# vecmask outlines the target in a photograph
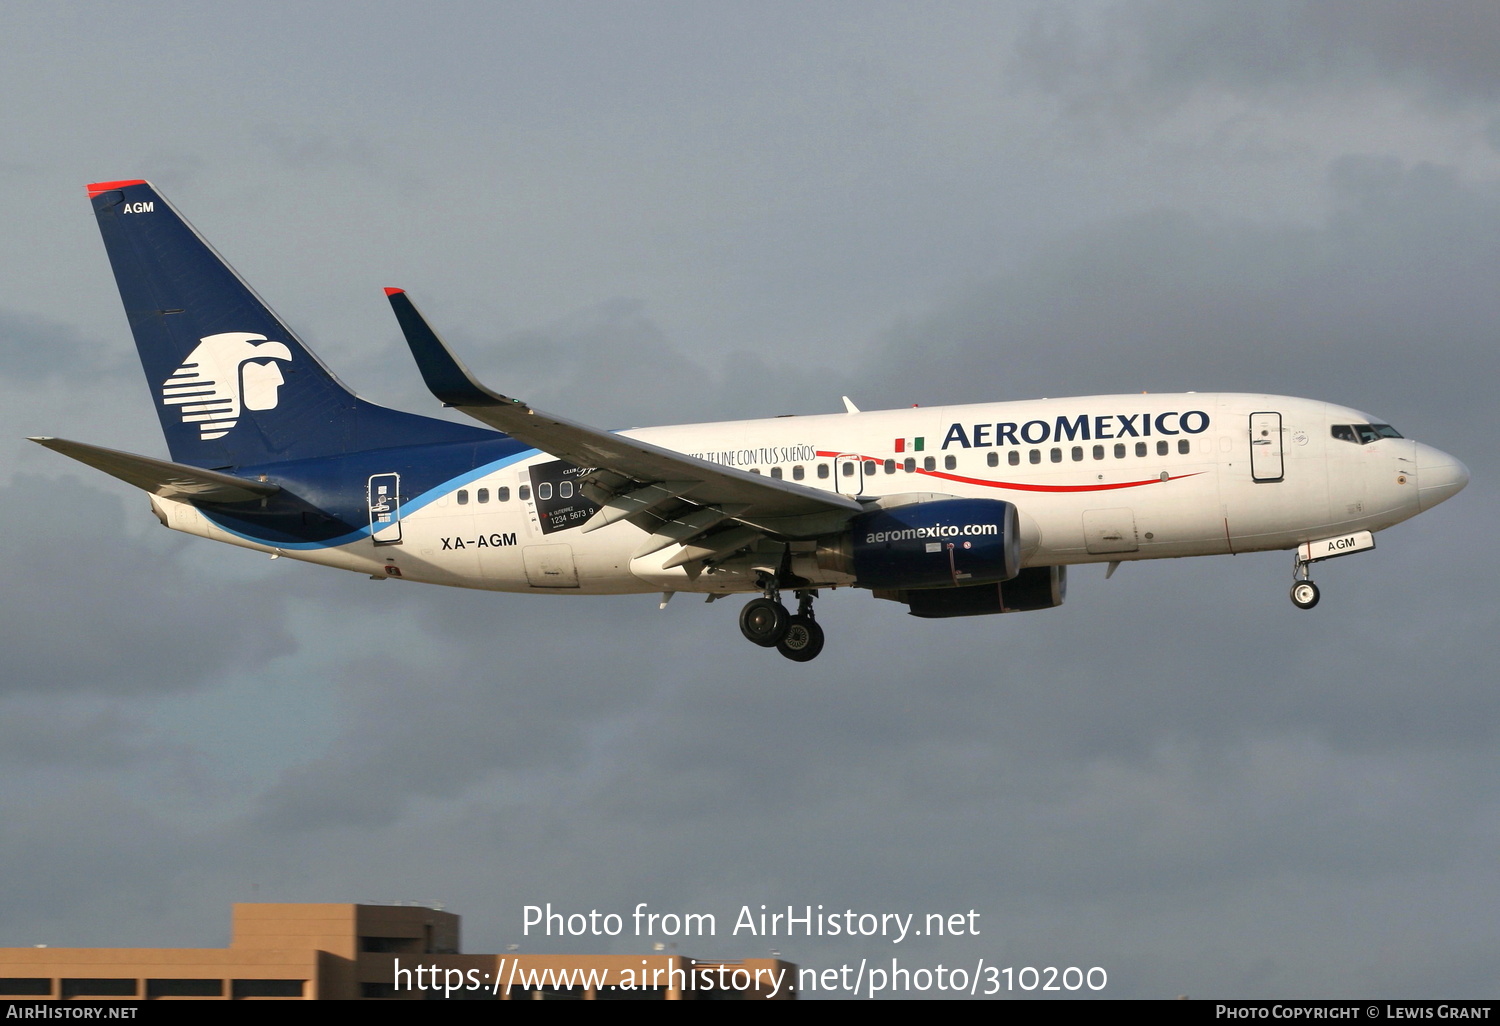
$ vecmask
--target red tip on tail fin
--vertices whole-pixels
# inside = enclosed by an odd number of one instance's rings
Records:
[[[88,196],[92,198],[102,193],[122,189],[129,186],[147,184],[146,180],[137,179],[135,180],[123,180],[93,183],[86,186]]]

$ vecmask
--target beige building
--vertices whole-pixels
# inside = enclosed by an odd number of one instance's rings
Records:
[[[293,999],[705,1000],[786,999],[795,997],[797,967],[777,959],[751,959],[739,962],[703,962],[675,954],[607,956],[516,954],[460,954],[458,915],[425,907],[342,904],[256,904],[234,904],[231,945],[224,949],[114,949],[0,948],[0,1000]]]

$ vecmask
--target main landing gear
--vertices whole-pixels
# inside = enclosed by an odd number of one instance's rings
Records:
[[[1301,559],[1300,550],[1294,558],[1294,581],[1290,593],[1291,600],[1300,609],[1311,609],[1318,604],[1320,597],[1320,589],[1310,578],[1309,563]]]
[[[798,612],[792,615],[780,601],[778,588],[771,584],[763,597],[752,600],[743,609],[740,616],[740,628],[746,639],[762,647],[775,648],[786,658],[800,662],[812,661],[823,650],[824,633],[814,618],[813,607],[816,590],[799,589],[795,593],[798,600]]]

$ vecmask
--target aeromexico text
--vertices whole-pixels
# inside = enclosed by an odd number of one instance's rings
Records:
[[[953,423],[948,429],[941,447],[946,450],[951,447],[976,448],[1043,444],[1049,442],[1107,440],[1134,437],[1193,435],[1203,433],[1210,426],[1210,417],[1205,411],[1191,410],[1186,412],[1140,413],[1128,414],[1059,416],[1052,420],[1036,419],[1023,422],[1004,422],[971,424]]]

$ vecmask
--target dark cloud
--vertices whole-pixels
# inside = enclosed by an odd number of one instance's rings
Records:
[[[1446,106],[1489,105],[1500,97],[1500,29],[1492,5],[1482,0],[1410,2],[1406,0],[1274,0],[1252,4],[1219,4],[1188,0],[1127,0],[1100,8],[1041,6],[1018,43],[1016,69],[1022,80],[1076,102],[1119,113],[1177,104],[1199,89],[1262,93],[1286,100],[1307,88],[1380,84],[1409,89],[1429,101]]]
[[[1052,246],[1014,272],[976,287],[955,302],[890,334],[868,389],[901,373],[903,388],[924,397],[982,401],[1038,395],[1108,393],[1126,387],[1153,391],[1224,390],[1319,396],[1391,417],[1421,415],[1425,420],[1407,430],[1456,445],[1494,417],[1487,383],[1500,368],[1492,338],[1500,301],[1486,283],[1500,253],[1500,197],[1490,185],[1467,185],[1446,167],[1406,167],[1386,158],[1347,157],[1334,163],[1328,172],[1333,211],[1319,227],[1278,226],[1160,210],[1100,225]]]
[[[87,692],[145,695],[196,688],[230,667],[252,670],[296,647],[286,627],[285,596],[273,589],[241,585],[207,569],[202,556],[163,536],[163,545],[148,544],[124,528],[124,517],[151,518],[145,494],[135,492],[133,508],[105,489],[86,486],[71,477],[45,478],[24,473],[0,489],[5,507],[16,512],[42,501],[52,513],[43,521],[5,531],[0,550],[13,580],[25,583],[3,599],[7,637],[6,671],[0,689],[6,692]]]
[[[10,310],[0,310],[0,375],[20,384],[31,384],[47,379],[63,379],[71,388],[78,388],[109,373],[110,357],[101,353],[84,339],[74,326]]]

